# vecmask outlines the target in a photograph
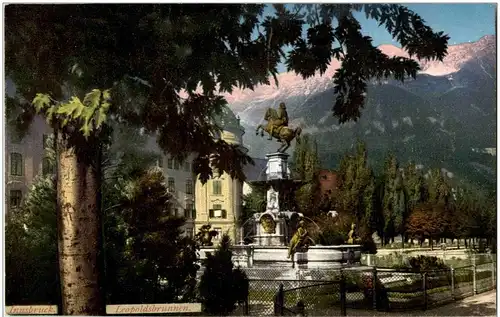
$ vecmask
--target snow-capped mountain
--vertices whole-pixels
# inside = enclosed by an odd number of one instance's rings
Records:
[[[333,61],[323,76],[317,75],[305,80],[291,72],[278,75],[279,86],[272,84],[258,87],[254,90],[237,90],[226,97],[232,110],[239,116],[246,130],[244,140],[253,157],[262,157],[268,152],[276,149],[276,144],[253,134],[257,125],[261,122],[266,107],[276,107],[281,100],[286,103],[292,126],[301,125],[305,132],[314,134],[320,142],[320,150],[324,160],[334,168],[341,155],[353,145],[358,137],[368,142],[369,156],[377,163],[381,163],[388,150],[395,151],[402,160],[411,159],[425,165],[438,165],[459,175],[461,171],[469,173],[467,177],[477,178],[477,175],[469,175],[471,171],[488,180],[495,180],[495,157],[471,149],[496,147],[496,41],[494,36],[486,36],[475,42],[450,46],[444,61],[419,61],[422,70],[415,80],[408,80],[404,84],[391,80],[370,84],[366,101],[360,121],[340,125],[332,115],[331,109],[334,103],[332,76],[341,64],[337,61]],[[383,45],[378,48],[390,56],[408,56],[403,50],[391,45]]]

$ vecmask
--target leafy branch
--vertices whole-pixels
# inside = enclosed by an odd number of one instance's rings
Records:
[[[102,91],[94,88],[91,92],[87,93],[82,101],[76,96],[71,97],[68,102],[59,102],[53,99],[49,94],[37,93],[32,103],[37,113],[43,113],[49,124],[57,122],[61,128],[65,128],[71,126],[78,128],[85,138],[88,138],[92,132],[97,131],[102,127],[106,120],[107,114],[111,105],[111,99],[110,90],[106,90]]]

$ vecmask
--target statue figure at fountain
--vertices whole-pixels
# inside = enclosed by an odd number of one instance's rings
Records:
[[[298,226],[297,230],[293,236],[290,242],[289,250],[288,254],[288,258],[292,258],[298,249],[305,248],[303,249],[307,250],[309,246],[314,245],[314,243],[312,239],[311,239],[307,230],[305,227],[305,224],[303,220],[300,220]]]
[[[280,208],[279,210],[278,192],[273,189],[275,188],[271,187],[267,192],[267,204],[266,208],[268,211],[279,212]]]
[[[348,237],[347,244],[352,244],[360,242],[360,238],[357,236],[356,231],[356,224],[352,222],[351,229],[348,234]]]
[[[269,135],[269,140],[272,140],[274,138],[279,141],[282,145],[278,150],[278,152],[283,152],[290,147],[292,140],[296,138],[299,143],[302,130],[299,126],[295,129],[288,128],[288,112],[287,114],[285,103],[281,102],[279,106],[278,110],[271,108],[267,109],[264,116],[264,120],[267,121],[267,125],[259,125],[256,130],[257,136],[260,130],[262,137],[265,130]]]
[[[211,246],[213,245],[212,238],[218,235],[218,232],[214,230],[211,230],[211,225],[209,224],[205,224],[200,228],[198,232],[195,236],[195,241],[201,246]]]

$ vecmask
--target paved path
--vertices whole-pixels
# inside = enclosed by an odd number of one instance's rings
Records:
[[[367,312],[369,311],[363,312],[350,309],[347,310],[347,316],[497,316],[496,301],[496,297],[497,293],[495,289],[478,295],[469,297],[443,306],[433,308],[426,311],[401,312],[399,313]]]

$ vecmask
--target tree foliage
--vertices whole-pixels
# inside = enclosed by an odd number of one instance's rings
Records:
[[[195,297],[196,273],[199,267],[196,263],[196,246],[193,240],[181,236],[184,220],[170,215],[169,202],[169,196],[162,172],[157,170],[151,170],[143,173],[135,180],[130,182],[125,186],[126,191],[121,200],[121,205],[118,217],[122,217],[121,228],[114,228],[118,231],[122,230],[123,234],[119,235],[114,231],[114,237],[121,236],[120,240],[109,239],[115,249],[122,250],[122,254],[117,254],[119,263],[109,263],[107,274],[109,278],[107,282],[113,285],[109,300],[115,303],[129,303],[133,301],[144,303],[173,302],[186,302],[193,301]]]
[[[255,184],[251,185],[251,193],[244,195],[243,200],[243,214],[240,220],[241,225],[244,223],[256,213],[260,212],[261,213],[265,212],[266,206],[266,191],[264,186],[259,186]]]
[[[6,9],[6,72],[18,89],[18,96],[11,104],[17,108],[20,126],[29,123],[34,113],[29,104],[38,93],[48,94],[52,100],[77,104],[73,98],[95,89],[109,89],[113,105],[108,116],[133,125],[144,126],[150,133],[157,134],[160,147],[181,159],[191,153],[198,153],[195,169],[205,181],[210,173],[208,154],[217,154],[219,169],[243,180],[241,167],[249,158],[236,147],[211,137],[219,129],[209,118],[220,110],[226,101],[218,94],[238,88],[253,88],[260,84],[269,84],[269,76],[276,78],[278,65],[284,57],[288,68],[306,78],[318,71],[324,73],[333,57],[343,62],[334,77],[336,96],[334,112],[341,122],[358,119],[363,104],[366,83],[370,78],[393,77],[401,81],[407,76],[415,76],[420,66],[410,59],[399,57],[390,58],[372,45],[370,37],[362,35],[360,26],[352,13],[362,11],[385,27],[410,55],[423,59],[442,59],[447,51],[447,35],[433,32],[417,14],[400,5],[335,5],[325,4],[291,8],[281,4],[274,5],[274,14],[264,16],[264,5],[242,4],[218,5],[185,5],[135,4],[120,5],[77,4],[73,5],[9,5]],[[118,92],[123,89],[136,97],[131,103]],[[292,48],[287,56],[283,51],[285,45]],[[88,134],[88,125],[84,124],[83,133]],[[98,114],[97,123],[104,117]],[[81,113],[81,118],[91,118]]]
[[[386,160],[384,175],[384,188],[383,201],[384,231],[384,238],[391,238],[396,235],[404,233],[404,222],[407,215],[407,210],[405,193],[403,181],[403,176],[396,158],[393,154],[389,154]]]
[[[29,193],[26,197],[22,206],[18,209],[10,211],[6,216],[5,247],[6,301],[8,305],[59,304],[60,296],[60,289],[58,283],[59,277],[57,250],[56,197],[54,184],[52,176],[43,177],[41,176],[36,178]]]
[[[372,169],[368,166],[366,145],[362,142],[358,142],[355,154],[346,154],[341,161],[339,172],[340,176],[340,183],[338,204],[338,208],[345,212],[352,213],[355,221],[360,227],[365,226],[371,229],[373,228],[373,217],[375,213],[375,208],[374,204],[375,198],[375,182]]]
[[[494,193],[489,193],[469,183],[452,179],[439,169],[430,169],[424,174],[425,170],[419,168],[412,162],[407,163],[404,168],[400,168],[396,157],[389,152],[383,173],[377,176],[365,177],[372,174],[367,163],[367,155],[361,143],[356,154],[346,153],[341,162],[339,171],[341,179],[337,208],[339,212],[356,215],[355,221],[364,224],[359,229],[370,234],[375,230],[385,243],[396,236],[403,235],[405,241],[408,236],[419,239],[438,238],[464,239],[473,237],[485,239],[492,249],[496,249],[494,242],[496,235],[496,202]]]
[[[220,244],[214,254],[207,255],[204,265],[205,269],[199,284],[199,296],[206,313],[216,315],[227,315],[234,311],[236,303],[241,303],[247,299],[249,288],[249,282],[245,273],[239,268],[233,268],[232,253],[230,249],[230,239],[228,235],[223,235]]]
[[[295,201],[299,212],[309,216],[320,213],[318,201],[324,198],[320,196],[319,187],[318,174],[320,167],[320,163],[318,154],[317,141],[306,134],[302,136],[300,144],[297,144],[294,150],[292,158],[292,173],[295,179],[296,178],[306,183],[295,191]]]
[[[407,232],[412,236],[416,237],[422,242],[426,239],[430,239],[431,241],[441,234],[445,226],[445,221],[443,220],[444,206],[440,206],[431,204],[422,204],[418,205],[410,216],[408,220],[407,227]]]

